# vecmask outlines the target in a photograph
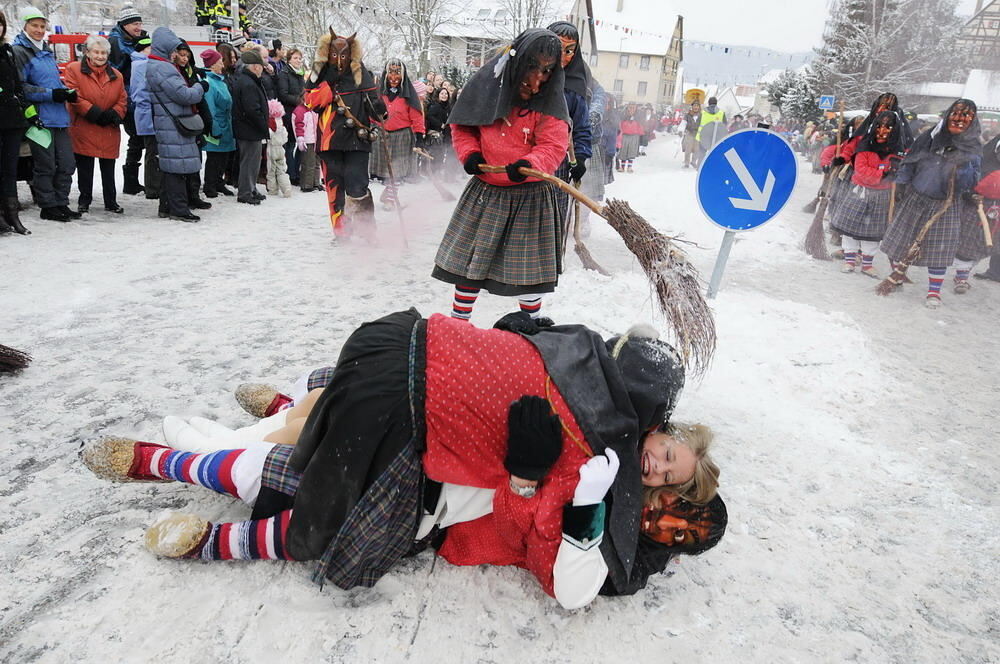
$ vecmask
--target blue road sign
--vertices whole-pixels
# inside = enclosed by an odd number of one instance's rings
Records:
[[[818,105],[819,109],[824,110],[833,110],[837,98],[833,95],[821,95],[820,100]]]
[[[710,221],[728,231],[744,231],[759,227],[777,215],[789,200],[797,180],[797,160],[789,144],[779,135],[772,131],[760,129],[745,129],[733,133],[714,146],[704,159],[697,178],[696,189],[700,206]]]

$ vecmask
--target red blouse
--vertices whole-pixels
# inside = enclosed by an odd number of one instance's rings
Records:
[[[390,102],[388,96],[382,95],[382,99],[386,106],[388,113],[388,118],[382,126],[388,131],[395,131],[409,127],[414,133],[422,134],[426,132],[423,113],[409,105],[404,97],[398,96]]]
[[[507,117],[499,120],[488,126],[451,125],[453,148],[461,164],[474,152],[482,152],[487,164],[504,166],[521,159],[527,159],[534,169],[553,174],[567,154],[569,138],[569,128],[567,123],[554,117],[533,111],[528,111],[515,107]],[[486,183],[501,186],[514,185],[504,173],[491,173],[476,176]],[[539,181],[529,177],[526,181]]]

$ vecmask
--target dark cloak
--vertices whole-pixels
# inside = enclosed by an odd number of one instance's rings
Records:
[[[906,124],[905,119],[901,119],[897,114],[891,111],[882,111],[870,126],[866,134],[864,134],[859,142],[856,153],[871,151],[884,157],[890,154],[905,154],[905,149],[903,143],[902,126]],[[891,133],[885,144],[876,143],[875,129],[880,126],[883,120],[891,122]]]
[[[933,154],[942,156],[945,160],[954,163],[961,163],[981,155],[982,146],[980,142],[981,128],[978,116],[978,110],[975,102],[967,99],[959,99],[951,104],[935,128],[920,135],[913,145],[906,157],[904,162],[913,163],[918,162]],[[963,103],[976,113],[975,117],[966,130],[957,135],[952,135],[947,128],[948,117],[956,106]]]
[[[582,99],[590,100],[590,88],[591,74],[589,69],[584,61],[579,48],[579,35],[575,27],[567,21],[559,21],[548,26],[548,29],[558,35],[562,34],[577,41],[578,48],[569,64],[564,68],[565,82],[565,88],[577,93]]]
[[[911,128],[906,120],[904,112],[899,105],[897,96],[893,93],[887,93],[880,94],[873,103],[869,113],[859,128],[853,135],[866,135],[875,121],[877,114],[877,110],[881,102],[888,96],[892,97],[891,101],[887,110],[896,114],[900,122],[901,132],[901,138],[904,152],[914,143],[914,139]]]
[[[535,96],[523,103],[517,95],[517,89],[527,68],[534,62],[534,55],[546,40],[554,40],[558,45],[558,37],[550,31],[541,29],[528,29],[521,33],[514,41],[510,48],[493,57],[469,79],[462,89],[462,93],[455,102],[447,123],[468,126],[490,126],[499,119],[507,117],[515,106],[555,117],[569,124],[570,120],[564,94],[565,78],[556,53],[556,66],[549,79]]]
[[[534,335],[524,337],[536,347],[542,357],[547,371],[563,396],[595,454],[600,454],[610,446],[620,458],[620,468],[609,493],[610,506],[605,537],[599,547],[609,568],[609,576],[616,588],[628,585],[637,550],[642,502],[642,489],[639,445],[647,430],[669,418],[683,383],[683,365],[678,365],[673,375],[635,370],[641,362],[641,353],[626,352],[631,344],[626,344],[618,360],[613,358],[609,347],[616,339],[605,342],[597,333],[579,325],[562,325],[546,328]],[[623,374],[621,360],[629,370],[628,375]]]
[[[996,136],[984,146],[983,151],[982,164],[981,171],[983,176],[987,175],[997,170],[1000,170],[1000,135]]]
[[[423,110],[419,97],[409,78],[406,65],[400,59],[390,59],[385,66],[379,84],[379,94],[386,97],[391,101],[397,97],[401,96],[407,101],[408,105],[419,112]],[[388,70],[391,65],[396,65],[400,67],[402,74],[401,82],[395,93],[393,93],[387,82]]]

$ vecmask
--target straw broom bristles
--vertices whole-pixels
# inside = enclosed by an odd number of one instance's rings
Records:
[[[4,345],[0,345],[0,373],[12,373],[25,368],[29,365],[32,359],[28,353]]]

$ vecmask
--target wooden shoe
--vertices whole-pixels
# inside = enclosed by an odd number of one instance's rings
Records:
[[[128,438],[107,436],[84,446],[80,453],[81,460],[96,476],[115,482],[136,482],[167,481],[160,478],[149,476],[138,476],[134,469],[139,460],[139,450],[143,447],[165,447]]]
[[[881,278],[877,271],[873,268],[869,267],[868,268],[862,267],[860,273],[868,277],[879,280]]]
[[[211,531],[212,525],[209,521],[195,515],[175,513],[161,519],[148,528],[145,534],[144,541],[146,548],[156,555],[171,558],[193,557],[200,552]]]
[[[929,309],[937,309],[942,306],[942,302],[940,297],[935,295],[928,295],[925,300],[925,307]]]
[[[245,383],[238,386],[235,392],[235,397],[238,403],[246,412],[259,418],[263,418],[275,413],[277,407],[291,400],[290,398],[282,394],[272,385],[258,383]]]
[[[963,280],[955,279],[954,284],[953,290],[955,294],[963,294],[967,293],[971,288],[971,283],[967,280]]]

